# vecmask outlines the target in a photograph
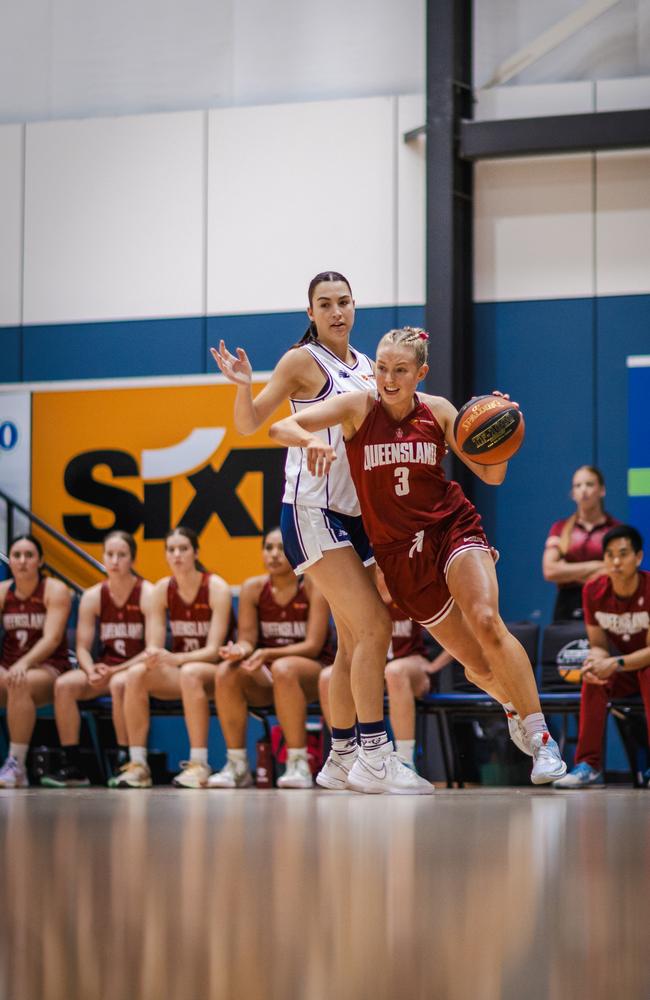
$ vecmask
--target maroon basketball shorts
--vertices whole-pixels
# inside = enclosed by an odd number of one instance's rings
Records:
[[[446,580],[450,565],[459,554],[470,549],[490,550],[489,544],[482,527],[481,518],[469,502],[454,516],[428,528],[416,532],[412,538],[387,545],[374,545],[375,556],[385,576],[387,585],[393,599],[409,617],[428,628],[438,626],[453,609],[454,600],[449,591]]]

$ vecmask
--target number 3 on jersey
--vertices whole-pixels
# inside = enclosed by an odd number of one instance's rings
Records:
[[[410,471],[408,467],[397,467],[394,471],[394,475],[397,479],[395,486],[395,491],[396,495],[401,496],[407,495],[410,491],[409,480],[409,473]]]

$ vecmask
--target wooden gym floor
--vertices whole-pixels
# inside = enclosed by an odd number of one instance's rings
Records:
[[[650,995],[650,792],[621,789],[560,793],[542,789],[439,790],[431,797],[368,796],[318,791],[183,791],[164,788],[150,791],[0,791],[0,998],[10,1000],[196,1000],[367,1000],[430,998],[445,1000],[573,1000],[577,997],[646,1000]]]

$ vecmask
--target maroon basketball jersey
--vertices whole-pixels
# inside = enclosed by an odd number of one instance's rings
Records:
[[[394,421],[378,399],[352,440],[345,442],[352,476],[359,500],[365,529],[373,545],[385,545],[412,537],[419,530],[437,526],[455,516],[461,508],[469,503],[457,483],[446,480],[441,464],[446,452],[444,433],[429,407],[416,397],[416,406],[401,422]]]
[[[299,579],[296,593],[289,603],[285,605],[278,604],[274,598],[270,577],[264,584],[258,600],[258,617],[260,637],[260,645],[265,648],[278,648],[306,640],[310,605],[304,582]],[[323,662],[332,663],[333,657],[331,638],[328,628],[328,635],[318,658]]]
[[[42,576],[33,594],[28,599],[20,599],[15,592],[15,584],[12,583],[5,596],[2,618],[4,633],[0,661],[5,668],[13,665],[42,638],[46,612],[44,597],[46,578]],[[61,672],[70,668],[67,640],[65,633],[59,645],[52,653],[45,662]]]
[[[424,643],[424,631],[422,626],[408,618],[394,601],[387,605],[392,623],[392,636],[388,654],[388,660],[397,659],[417,654],[424,655],[425,650]]]
[[[99,636],[101,647],[100,660],[109,665],[116,665],[132,658],[142,651],[145,643],[144,616],[140,607],[142,584],[142,580],[137,578],[124,605],[118,606],[114,601],[107,581],[103,582],[100,591],[100,613]]]
[[[172,653],[181,653],[193,651],[205,646],[212,615],[209,599],[209,589],[210,573],[204,572],[196,596],[191,604],[186,604],[180,595],[176,580],[172,576],[168,585],[167,603],[169,620],[172,637]]]
[[[604,630],[613,649],[624,655],[645,647],[649,644],[647,638],[650,625],[650,572],[639,571],[639,581],[635,593],[629,597],[618,597],[614,592],[609,575],[601,576],[585,584],[583,591],[584,620],[586,624],[600,627]]]

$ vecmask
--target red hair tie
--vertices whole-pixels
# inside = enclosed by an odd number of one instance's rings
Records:
[[[418,338],[425,341],[429,341],[429,336],[427,332],[423,331],[421,331],[418,336],[420,337]]]

